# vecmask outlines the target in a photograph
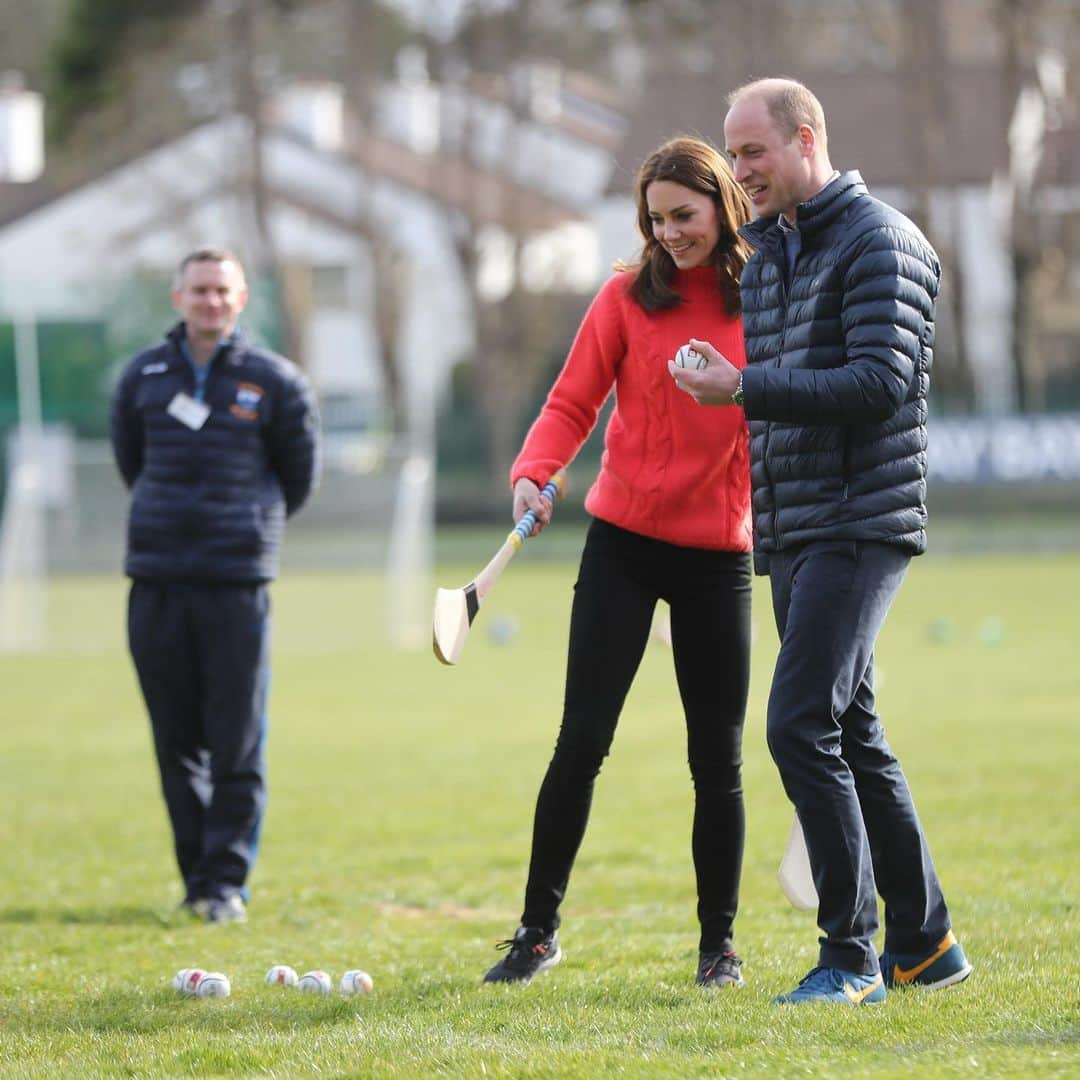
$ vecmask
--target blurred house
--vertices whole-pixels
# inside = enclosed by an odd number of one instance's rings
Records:
[[[476,79],[451,90],[417,79],[379,88],[374,123],[362,130],[349,115],[341,86],[324,83],[291,84],[267,104],[257,182],[252,165],[250,121],[239,115],[222,116],[63,191],[50,190],[47,180],[17,188],[0,182],[0,310],[56,320],[92,320],[140,294],[125,284],[143,275],[167,281],[182,254],[206,243],[234,247],[255,271],[269,246],[294,333],[286,344],[317,381],[330,425],[361,426],[376,420],[393,370],[406,381],[411,408],[426,408],[454,363],[470,350],[476,333],[472,273],[486,296],[497,298],[507,272],[500,239],[513,235],[525,248],[520,264],[534,290],[590,290],[598,277],[597,247],[588,214],[609,184],[613,152],[625,124],[608,91],[589,80],[552,68],[524,66],[510,80]],[[462,235],[485,237],[478,266],[462,262]],[[265,206],[265,233],[255,218],[255,203]],[[145,341],[162,328],[146,325]]]

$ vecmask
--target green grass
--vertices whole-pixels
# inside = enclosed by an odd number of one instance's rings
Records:
[[[881,712],[916,794],[957,927],[977,971],[965,986],[939,994],[893,993],[882,1009],[777,1009],[768,1003],[814,964],[817,936],[811,915],[788,908],[773,877],[791,816],[764,742],[764,708],[775,643],[766,590],[757,585],[754,681],[745,742],[748,838],[738,938],[748,984],[742,992],[706,996],[691,986],[697,940],[689,847],[690,787],[669,651],[651,645],[596,792],[593,816],[564,910],[564,964],[527,988],[481,988],[479,980],[520,911],[534,799],[557,729],[573,566],[523,556],[499,582],[456,669],[441,668],[428,652],[397,654],[380,645],[383,591],[370,577],[290,575],[275,587],[275,660],[270,744],[271,798],[249,925],[212,929],[176,915],[179,895],[146,723],[122,636],[125,587],[119,579],[65,580],[50,594],[51,653],[0,659],[0,787],[5,803],[0,819],[0,1072],[4,1076],[356,1075],[361,1076],[1063,1076],[1079,1074],[1078,1029],[1076,721],[1080,708],[1075,599],[1080,593],[1080,556],[917,559],[879,643]],[[261,985],[270,964],[371,971],[376,992],[362,999],[311,998]],[[196,964],[229,973],[234,995],[224,1002],[182,999],[168,985],[175,970]],[[499,647],[485,632],[498,618],[518,618],[514,640]],[[443,566],[439,580],[457,584],[476,569],[471,563]]]

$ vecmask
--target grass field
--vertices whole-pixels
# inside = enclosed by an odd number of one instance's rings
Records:
[[[0,1073],[4,1076],[461,1076],[1071,1076],[1080,1075],[1077,774],[1079,556],[928,557],[915,563],[880,642],[881,710],[916,794],[960,935],[977,970],[964,986],[939,994],[893,993],[881,1009],[776,1009],[769,1000],[803,976],[817,955],[813,916],[788,908],[773,877],[791,816],[764,743],[764,707],[775,642],[765,588],[757,588],[754,680],[745,742],[748,842],[738,935],[747,988],[708,996],[692,986],[697,941],[689,848],[690,786],[668,650],[651,645],[597,790],[593,818],[564,909],[564,964],[526,988],[482,988],[478,982],[519,914],[532,808],[557,725],[573,565],[540,563],[525,553],[499,583],[456,670],[441,668],[428,653],[394,654],[378,642],[384,599],[374,578],[290,574],[275,587],[275,660],[270,743],[271,800],[248,926],[193,925],[174,911],[180,897],[144,714],[122,638],[125,585],[117,578],[63,581],[50,594],[51,653],[0,659],[0,882]],[[374,974],[376,992],[360,999],[314,998],[261,985],[271,963],[340,972],[360,966]],[[195,964],[229,973],[234,995],[224,1002],[181,999],[168,985],[175,970]],[[472,564],[441,567],[442,583],[460,583],[477,568]],[[500,646],[484,631],[517,618],[517,634]]]

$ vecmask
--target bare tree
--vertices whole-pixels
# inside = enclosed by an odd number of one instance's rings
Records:
[[[473,376],[476,400],[485,422],[493,482],[504,485],[520,439],[524,406],[535,397],[538,374],[548,369],[553,350],[567,339],[567,298],[556,293],[533,292],[528,288],[524,266],[530,236],[574,215],[492,166],[482,166],[473,160],[473,147],[482,113],[495,106],[504,110],[509,120],[504,126],[498,161],[514,162],[525,152],[524,135],[536,121],[529,86],[529,61],[538,57],[534,51],[540,6],[532,0],[521,0],[501,15],[472,19],[450,41],[427,41],[431,61],[448,101],[458,105],[460,122],[447,126],[439,150],[443,195],[460,268],[472,305],[475,340]],[[480,282],[483,229],[495,229],[504,241],[509,269],[506,293],[496,300],[485,294]],[[575,315],[580,314],[579,304],[569,304]],[[487,174],[481,183],[477,169]]]
[[[246,121],[246,174],[238,179],[250,198],[252,222],[249,259],[254,273],[271,282],[277,302],[281,333],[285,352],[303,366],[304,361],[302,339],[297,329],[296,302],[290,295],[278,256],[271,227],[269,210],[270,198],[265,165],[265,143],[266,129],[263,95],[258,76],[260,25],[259,0],[237,0],[230,4],[222,5],[228,30],[222,37],[227,46],[223,59],[231,98],[237,111]]]
[[[931,230],[931,197],[946,190],[945,160],[948,150],[949,106],[950,96],[946,85],[949,69],[945,49],[946,29],[940,0],[914,0],[896,7],[902,21],[900,69],[904,97],[908,142],[913,151],[909,181],[912,198],[914,219],[927,234],[931,233],[943,267],[942,300],[947,309],[950,349],[945,350],[939,337],[934,376],[942,400],[952,404],[971,399],[972,379],[966,344],[964,275],[954,239],[955,215],[951,206],[942,223],[949,231]]]
[[[1017,402],[1020,411],[1027,411],[1037,399],[1037,382],[1031,369],[1034,356],[1032,341],[1034,332],[1032,282],[1039,263],[1038,239],[1030,199],[1030,176],[1025,173],[1035,163],[1018,154],[1015,145],[1012,150],[1009,181],[1011,200],[1009,234],[1013,285],[1012,354]],[[1037,24],[1041,13],[1041,0],[996,0],[995,15],[1001,42],[1004,79],[1008,101],[1014,105],[1012,141],[1021,133],[1015,128],[1042,124],[1038,117],[1024,115],[1025,102],[1035,100],[1024,92],[1035,84],[1034,69]],[[1041,130],[1035,137],[1035,142],[1041,139]]]
[[[405,284],[401,252],[394,246],[392,239],[376,223],[359,218],[351,231],[368,245],[373,267],[373,312],[379,364],[382,375],[391,430],[396,435],[404,434],[407,424],[406,390],[396,353],[402,317],[402,300]],[[348,55],[352,58],[344,81],[349,112],[349,146],[361,146],[374,136],[374,106],[379,81],[382,48],[381,21],[375,0],[340,0]]]

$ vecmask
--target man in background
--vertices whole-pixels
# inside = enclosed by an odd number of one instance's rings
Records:
[[[822,105],[806,87],[789,79],[763,79],[733,93],[724,126],[726,149],[757,218],[740,232],[756,250],[740,278],[747,363],[742,373],[706,342],[691,342],[710,362],[703,372],[670,367],[678,384],[703,404],[741,406],[750,422],[752,498],[756,569],[769,575],[780,646],[768,705],[767,732],[770,749],[803,828],[819,900],[819,964],[781,1002],[875,1003],[884,1000],[887,986],[949,987],[973,971],[954,935],[939,881],[902,769],[888,745],[874,704],[874,643],[912,557],[926,550],[926,416],[940,266],[933,249],[909,219],[870,196],[858,172],[839,174],[830,163]],[[878,891],[885,900],[885,952],[875,953]]]
[[[269,676],[270,581],[277,575],[285,521],[312,494],[318,475],[318,418],[312,390],[302,373],[287,360],[253,344],[236,324],[249,298],[243,267],[232,252],[206,247],[182,259],[171,297],[181,319],[159,344],[137,355],[122,372],[111,405],[111,437],[120,473],[131,492],[125,571],[132,580],[128,614],[129,645],[150,719],[163,792],[185,889],[184,907],[211,923],[246,921],[247,881],[255,858],[266,799],[264,747]]]

